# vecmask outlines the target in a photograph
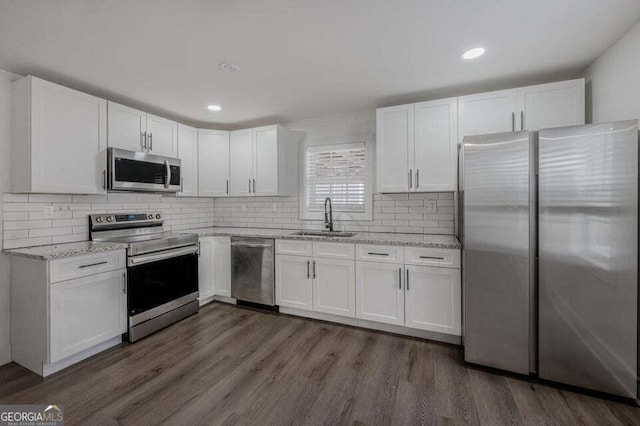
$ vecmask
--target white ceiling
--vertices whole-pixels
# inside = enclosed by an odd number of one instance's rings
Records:
[[[344,111],[354,111],[374,107],[575,76],[633,25],[640,17],[640,0],[220,0],[0,0],[0,68],[20,74],[31,74],[200,126],[230,128],[294,120]],[[459,54],[473,46],[486,46],[487,54],[475,62],[463,63]],[[222,60],[238,63],[241,68],[238,74],[223,74],[217,66]],[[220,104],[224,109],[216,114],[205,110],[206,104]]]

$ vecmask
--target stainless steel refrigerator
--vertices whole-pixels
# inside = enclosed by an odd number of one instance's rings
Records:
[[[638,179],[638,125],[636,120],[542,130],[538,134],[525,132],[469,137],[464,139],[461,160],[462,237],[464,248],[464,341],[466,361],[526,374],[537,371],[540,378],[633,398],[637,398],[638,338],[638,229],[637,225]]]

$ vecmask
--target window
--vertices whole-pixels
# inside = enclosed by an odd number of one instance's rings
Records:
[[[371,200],[369,156],[366,142],[358,142],[333,145],[307,146],[304,155],[304,193],[301,199],[301,219],[323,219],[324,203],[327,197],[331,198],[334,218],[338,220],[371,220]]]

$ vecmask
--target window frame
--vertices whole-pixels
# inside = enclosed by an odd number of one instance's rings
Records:
[[[333,141],[328,144],[326,140],[320,143],[305,142],[301,151],[301,155],[302,159],[301,188],[299,200],[299,215],[301,220],[319,220],[324,221],[324,211],[309,211],[307,208],[308,183],[307,178],[307,149],[310,148],[316,149],[324,147],[328,150],[332,149],[344,149],[345,146],[357,144],[364,144],[366,160],[365,161],[365,187],[364,191],[365,205],[365,212],[341,212],[333,211],[333,217],[334,221],[373,221],[373,161],[374,149],[371,136],[367,135],[366,136],[354,137],[346,139]]]

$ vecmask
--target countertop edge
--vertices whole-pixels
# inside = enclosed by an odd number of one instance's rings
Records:
[[[10,249],[3,249],[2,253],[8,256],[19,257],[45,261],[54,260],[72,257],[77,257],[90,254],[121,250],[126,250],[127,246],[122,244],[111,244],[98,247],[76,248],[70,248],[66,251],[64,249],[57,253],[49,253],[51,254],[32,252],[28,252],[31,250],[42,250],[51,247],[60,246],[64,246],[65,242],[61,244],[54,244],[50,245],[29,247]],[[68,243],[71,244],[78,244],[76,243]]]

